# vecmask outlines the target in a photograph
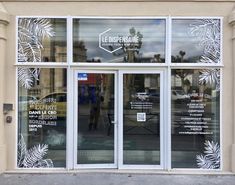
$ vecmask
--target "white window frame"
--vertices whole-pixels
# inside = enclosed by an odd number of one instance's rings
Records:
[[[75,86],[74,93],[74,99],[73,103],[74,111],[73,109],[74,117],[73,115],[74,122],[73,120],[74,126],[73,133],[74,139],[74,143],[73,147],[74,153],[74,160],[73,158],[74,164],[74,169],[79,169],[98,168],[116,168],[118,167],[117,160],[118,155],[117,154],[118,145],[117,140],[118,135],[117,137],[118,130],[117,132],[118,127],[117,120],[118,120],[117,115],[118,115],[117,110],[117,98],[118,94],[117,87],[118,78],[117,75],[117,71],[106,70],[96,70],[82,69],[84,70],[77,69],[79,70],[74,70],[74,88]],[[114,161],[113,163],[101,164],[78,164],[77,161],[77,149],[78,123],[78,115],[77,110],[78,112],[78,90],[77,92],[78,87],[78,83],[77,74],[79,73],[98,74],[113,74],[114,76],[114,123]]]
[[[15,61],[16,73],[17,78],[17,71],[18,67],[47,68],[67,68],[67,116],[66,151],[66,169],[74,169],[74,155],[73,150],[69,146],[73,145],[74,138],[71,134],[71,130],[74,130],[73,119],[73,95],[74,89],[73,85],[74,75],[74,71],[86,69],[93,70],[116,70],[129,69],[140,70],[144,69],[149,70],[153,70],[154,67],[156,71],[162,70],[165,71],[162,76],[164,78],[164,83],[168,84],[164,87],[164,91],[168,95],[164,101],[166,105],[164,109],[164,120],[166,127],[164,133],[164,140],[166,140],[166,144],[162,151],[166,152],[167,157],[164,160],[163,169],[170,170],[172,169],[171,164],[171,69],[192,69],[215,68],[220,69],[221,76],[220,77],[221,84],[220,85],[220,137],[221,161],[220,169],[216,170],[208,170],[211,171],[220,171],[223,167],[222,152],[223,147],[222,138],[222,102],[223,92],[222,85],[223,77],[222,79],[223,59],[222,60],[223,52],[222,42],[223,30],[223,17],[194,16],[188,17],[176,16],[160,17],[156,16],[148,17],[116,17],[82,16],[16,16],[16,38],[15,42],[16,50],[16,63]],[[114,63],[116,64],[108,63],[74,63],[72,58],[73,54],[73,20],[78,18],[83,19],[144,19],[166,19],[166,32],[165,55],[165,63]],[[220,35],[221,39],[221,59],[219,64],[191,63],[171,63],[171,28],[173,19],[220,19],[221,33]],[[60,62],[20,63],[18,61],[18,18],[59,18],[67,20],[67,61],[59,63]],[[16,128],[15,132],[18,137],[18,90],[16,93]],[[16,150],[15,169],[22,169],[17,167],[17,136],[16,139],[16,145],[15,152]],[[189,168],[185,170],[197,170],[201,171],[201,169]],[[16,80],[16,90],[18,87],[18,80]],[[177,170],[182,170],[182,168],[177,168]]]
[[[165,70],[149,70],[151,69],[143,70],[128,70],[124,69],[126,70],[120,70],[119,73],[119,89],[118,98],[119,102],[118,107],[118,118],[119,122],[118,133],[118,151],[119,155],[118,166],[119,169],[164,169],[166,168],[165,163],[164,163],[166,159],[164,153],[165,152],[164,148],[167,144],[165,139],[164,138],[166,131],[164,134],[164,130],[166,130],[166,125],[163,124],[165,118],[163,112],[164,114],[164,109],[165,99],[163,95],[165,85],[163,76]],[[123,78],[124,74],[156,74],[160,75],[160,152],[160,164],[158,165],[142,165],[124,164],[123,161],[123,110]]]

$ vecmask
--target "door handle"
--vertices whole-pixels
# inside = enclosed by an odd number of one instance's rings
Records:
[[[111,121],[112,124],[116,124],[116,121]]]

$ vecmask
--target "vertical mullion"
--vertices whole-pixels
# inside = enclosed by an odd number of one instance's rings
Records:
[[[160,75],[160,164],[161,168],[163,168],[165,167],[165,163],[166,159],[165,155],[164,155],[166,146],[165,143],[166,142],[165,138],[165,134],[164,130],[165,131],[164,121],[165,116],[164,111],[165,113],[164,108],[164,99],[165,99],[163,95],[165,90],[164,87],[164,79],[165,79],[163,75],[165,74],[162,71],[158,73],[155,73]]]
[[[118,101],[117,100],[118,96],[118,92],[117,90],[118,86],[117,71],[115,71],[114,74],[112,73],[114,76],[114,99],[115,97],[114,104],[114,163],[115,167],[118,167],[118,148],[119,150],[118,143],[118,125],[119,121],[118,116],[118,104],[117,106]]]
[[[73,83],[73,88],[72,92],[74,93],[73,96],[72,101],[73,99],[72,106],[70,106],[74,109],[70,112],[73,112],[73,117],[72,126],[73,132],[71,129],[70,133],[73,139],[72,145],[70,147],[72,151],[73,155],[74,156],[71,156],[73,160],[73,167],[74,169],[77,168],[77,149],[77,145],[78,127],[78,108],[78,89],[77,76],[79,72],[79,71],[70,70],[73,72],[71,76],[73,78],[71,79]]]
[[[220,111],[219,110],[220,118],[220,125],[219,129],[220,135],[220,165],[221,163],[220,168],[220,170],[223,170],[223,146],[222,148],[223,140],[223,132],[222,123],[223,117],[222,110],[223,98],[222,100],[223,94],[223,70],[220,66],[220,109],[219,107]],[[220,65],[223,65],[223,39],[222,41],[223,37],[223,18],[220,18],[220,58],[221,62],[220,60]]]
[[[18,80],[18,69],[19,67],[17,66],[15,74],[16,76],[16,110],[15,114],[16,124],[15,134],[16,132],[15,147],[15,155],[14,155],[15,157],[14,162],[16,170],[18,167],[17,163],[18,153],[18,139],[19,119],[18,115],[19,109],[18,111],[19,105],[18,107],[19,97],[18,99],[19,95],[18,86],[19,85]],[[19,17],[16,17],[16,38],[15,42],[16,46],[16,60],[15,62],[17,65],[18,61],[18,21]]]
[[[122,71],[118,71],[118,87],[120,88],[118,92],[118,101],[119,99],[118,108],[118,169],[123,168],[123,73]]]
[[[67,124],[66,133],[66,168],[68,169],[72,169],[74,166],[74,154],[73,150],[75,150],[76,149],[72,147],[75,146],[74,142],[75,136],[73,136],[72,132],[74,129],[74,123],[75,123],[74,119],[73,102],[73,98],[74,98],[76,94],[72,94],[74,93],[74,82],[73,71],[70,67],[70,65],[72,61],[72,19],[73,18],[69,17],[67,19],[67,61],[66,61],[68,65],[67,72],[67,118],[66,122],[67,120],[66,126]]]
[[[167,143],[166,147],[166,151],[167,157],[165,165],[166,164],[165,168],[166,167],[169,171],[171,168],[171,158],[172,154],[171,141],[171,66],[171,53],[172,35],[172,19],[169,15],[167,26],[168,24],[167,41],[168,41],[167,44],[168,48],[167,57],[168,63],[166,79],[167,83],[166,87],[167,93],[166,103],[167,107],[165,110],[167,110],[165,115],[167,119],[166,120],[167,124],[165,134],[166,132],[166,143]]]
[[[69,66],[73,63],[73,19],[70,15],[67,19],[67,62]]]
[[[223,118],[222,115],[223,117],[222,112],[222,108],[223,98],[222,100],[223,94],[223,73],[222,68],[218,69],[220,70],[220,106],[219,110],[220,108],[219,114],[220,118],[219,129],[220,135],[219,133],[220,139],[219,138],[220,142],[220,170],[223,170],[223,145],[222,146],[223,142],[223,133],[222,122]]]

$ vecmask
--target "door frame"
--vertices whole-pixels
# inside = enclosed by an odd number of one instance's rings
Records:
[[[74,89],[73,94],[74,92],[73,99],[73,115],[74,113],[73,120],[74,129],[73,132],[73,162],[74,160],[73,165],[74,169],[78,169],[101,168],[118,168],[117,162],[118,160],[117,153],[118,149],[117,142],[117,122],[118,124],[117,115],[118,115],[117,110],[117,82],[118,78],[117,75],[117,71],[113,70],[100,70],[80,69],[75,69],[73,75],[73,81]],[[77,112],[78,108],[78,85],[77,74],[79,73],[93,73],[114,74],[114,122],[114,163],[100,164],[77,164],[77,138],[78,132],[77,134],[78,124],[78,116]]]
[[[119,70],[118,73],[119,78],[118,83],[119,81],[119,86],[118,101],[119,99],[118,108],[118,118],[119,122],[118,127],[118,166],[119,169],[163,169],[165,160],[164,155],[164,143],[166,142],[164,139],[164,135],[165,135],[163,126],[164,112],[164,106],[163,108],[164,103],[164,99],[163,95],[164,89],[164,84],[163,75],[164,71],[162,70],[153,70],[149,69],[139,70],[140,69],[133,70]],[[160,165],[131,165],[123,164],[123,75],[126,74],[159,74],[160,76]]]
[[[167,112],[167,108],[168,96],[163,96],[164,92],[168,92],[166,95],[170,94],[168,91],[168,77],[165,69],[157,68],[156,70],[150,69],[142,69],[144,70],[136,69],[95,69],[83,68],[81,69],[73,69],[72,81],[73,87],[73,92],[71,92],[73,95],[73,112],[72,110],[73,118],[73,146],[73,169],[102,169],[106,168],[121,169],[166,169],[169,164],[169,158],[170,154],[169,147],[169,131],[168,124],[162,124],[164,123],[168,123]],[[160,124],[160,165],[129,165],[123,164],[123,74],[159,74],[160,76]],[[78,93],[77,74],[80,73],[99,73],[114,74],[114,79],[115,83],[114,88],[115,97],[114,106],[115,117],[114,135],[114,163],[110,164],[77,164],[77,123],[78,118],[77,111],[78,106],[77,103],[78,99],[77,95]]]

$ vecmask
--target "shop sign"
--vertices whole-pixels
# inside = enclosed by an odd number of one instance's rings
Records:
[[[125,46],[125,47],[128,46],[135,44],[138,44],[139,40],[139,38],[137,35],[133,36],[129,35],[120,35],[111,31],[113,30],[110,28],[99,34],[99,47],[104,50],[108,52],[109,53],[113,53],[119,50]]]

